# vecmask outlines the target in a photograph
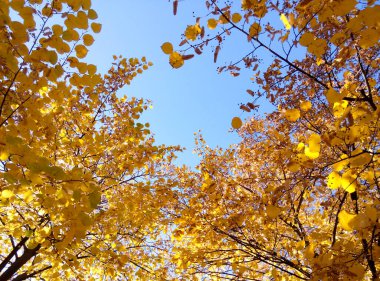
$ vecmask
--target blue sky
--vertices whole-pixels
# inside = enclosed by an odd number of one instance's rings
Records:
[[[162,43],[169,41],[176,47],[181,40],[181,35],[188,24],[194,24],[195,20],[192,11],[197,15],[205,14],[204,1],[192,1],[188,0],[180,1],[177,16],[172,14],[172,3],[165,0],[112,0],[108,1],[93,1],[93,7],[98,12],[99,20],[103,25],[101,33],[96,35],[95,42],[91,47],[87,60],[97,65],[99,71],[103,72],[107,70],[112,61],[112,55],[122,55],[126,57],[139,57],[146,56],[148,60],[153,62],[154,66],[134,79],[131,86],[123,88],[122,95],[141,97],[153,101],[153,109],[147,111],[143,116],[143,121],[151,123],[151,129],[158,143],[184,146],[187,150],[183,153],[178,155],[178,163],[194,166],[198,161],[197,156],[192,153],[194,146],[194,133],[201,130],[206,142],[212,147],[218,146],[227,147],[231,144],[238,142],[239,138],[236,132],[230,132],[232,118],[237,115],[243,119],[251,116],[239,109],[239,103],[250,101],[250,97],[245,90],[249,88],[254,89],[247,71],[235,78],[226,73],[217,74],[216,67],[232,60],[239,60],[244,52],[244,46],[240,46],[244,40],[231,40],[231,46],[225,46],[218,59],[218,63],[214,65],[212,53],[209,51],[186,62],[181,69],[173,69],[168,62],[168,56],[163,53],[160,48]]]

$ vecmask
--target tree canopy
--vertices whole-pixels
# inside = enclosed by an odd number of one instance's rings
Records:
[[[200,135],[199,152],[202,158],[197,171],[178,169],[184,200],[177,205],[174,235],[178,273],[189,279],[248,280],[379,280],[380,234],[378,225],[379,207],[379,108],[379,22],[376,16],[380,13],[380,6],[374,1],[345,0],[341,1],[221,1],[206,1],[207,16],[196,18],[196,22],[187,26],[178,50],[170,51],[172,43],[165,43],[161,49],[170,56],[169,61],[174,68],[179,67],[194,55],[201,55],[206,48],[213,48],[215,63],[225,44],[231,43],[241,47],[246,41],[248,53],[229,64],[220,66],[217,70],[237,76],[243,71],[251,71],[253,86],[247,90],[253,99],[240,107],[245,111],[254,113],[263,97],[270,101],[278,110],[266,115],[255,114],[243,124],[238,116],[232,119],[232,127],[239,130],[242,140],[237,146],[226,150],[209,148]],[[174,14],[181,4],[173,0]],[[259,56],[259,52],[268,54],[268,61]]]
[[[241,142],[227,149],[210,148],[199,134],[196,140],[201,161],[195,169],[174,165],[172,161],[182,148],[156,144],[147,124],[138,120],[149,104],[146,100],[123,96],[123,88],[153,64],[145,59],[115,57],[108,72],[100,75],[96,66],[85,61],[87,53],[101,27],[90,0],[4,0],[0,7],[0,280],[314,280],[378,280],[380,276],[380,245],[379,126],[380,6],[377,1],[340,0],[336,1],[281,1],[255,0],[205,1],[205,11],[185,28],[179,46],[165,41],[161,47],[173,68],[180,68],[210,47],[213,53],[212,59],[215,63],[227,44],[246,45],[247,53],[228,64],[219,66],[218,71],[237,76],[243,71],[251,73],[251,85],[246,82],[250,99],[239,107],[251,115],[246,121],[234,116],[230,124],[241,136]],[[277,110],[266,114],[260,113],[260,101],[267,99]],[[173,15],[181,8],[181,1],[173,0]]]
[[[25,280],[31,278],[50,280],[99,280],[107,277],[113,280],[118,277],[141,280],[148,279],[146,271],[160,278],[161,272],[155,271],[164,262],[159,251],[165,246],[160,236],[167,224],[164,207],[171,197],[171,182],[163,176],[169,171],[171,159],[178,148],[155,145],[147,124],[139,123],[139,117],[148,105],[144,100],[120,96],[122,88],[151,65],[146,59],[116,57],[109,71],[104,76],[97,73],[96,66],[84,62],[88,48],[93,42],[93,34],[100,31],[101,25],[96,22],[97,14],[91,7],[91,1],[1,1],[0,6],[1,13],[0,126],[1,193],[0,220],[1,259],[0,268],[0,280]]]

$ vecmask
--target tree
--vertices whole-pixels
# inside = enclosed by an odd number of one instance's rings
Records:
[[[104,75],[98,74],[95,66],[84,61],[89,47],[94,41],[92,34],[100,31],[101,25],[96,22],[97,14],[91,7],[91,0],[7,0],[0,3],[0,164],[0,280],[23,280],[36,278],[42,280],[114,280],[119,279],[158,280],[166,275],[161,251],[166,245],[161,233],[166,227],[167,216],[165,212],[166,202],[172,200],[171,181],[163,177],[170,169],[170,162],[178,148],[155,145],[149,130],[149,124],[142,124],[137,121],[149,104],[141,99],[122,97],[116,94],[137,75],[152,65],[144,59],[115,57],[110,70]]]
[[[379,49],[380,27],[376,15],[380,14],[380,7],[376,1],[268,1],[262,0],[224,1],[205,1],[208,12],[186,28],[181,44],[183,50],[173,51],[169,42],[162,46],[164,52],[169,54],[172,67],[180,67],[193,53],[200,55],[204,49],[211,46],[216,62],[229,40],[241,50],[245,40],[250,50],[235,62],[218,68],[235,76],[245,69],[252,72],[255,90],[247,90],[256,101],[263,97],[267,98],[278,110],[264,116],[256,114],[244,123],[239,131],[242,140],[237,146],[226,150],[209,148],[199,137],[201,161],[197,171],[177,169],[184,200],[177,206],[173,239],[176,243],[172,259],[177,265],[177,274],[185,280],[332,280],[378,280],[380,275],[379,186]],[[258,106],[253,101],[241,106],[244,111],[254,111]],[[241,126],[239,118],[233,118],[232,126],[237,130]],[[174,12],[178,7],[178,1],[173,1]],[[262,57],[263,52],[268,55],[268,61]]]

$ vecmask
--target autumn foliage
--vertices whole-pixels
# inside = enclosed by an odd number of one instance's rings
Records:
[[[240,106],[242,110],[255,113],[243,124],[236,116],[232,121],[233,128],[238,129],[243,141],[227,150],[209,148],[200,135],[198,139],[199,153],[202,159],[196,170],[177,169],[183,201],[177,205],[173,239],[175,243],[173,262],[177,263],[177,274],[187,280],[378,280],[380,267],[379,190],[379,70],[380,6],[374,1],[264,1],[250,0],[226,1],[205,1],[207,12],[186,28],[179,47],[170,54],[199,55],[207,48],[213,49],[215,62],[221,56],[225,45],[233,44],[241,49],[246,41],[248,51],[229,64],[220,66],[218,70],[236,76],[243,71],[251,71],[253,84],[247,91],[253,100]],[[254,112],[264,97],[278,110],[264,116]]]
[[[224,1],[206,1],[204,14],[186,27],[178,47],[167,41],[161,47],[173,68],[180,68],[210,47],[213,51],[212,61],[218,62],[227,44],[246,45],[242,50],[249,50],[229,64],[219,66],[218,71],[237,76],[243,71],[251,72],[252,87],[247,91],[251,99],[239,107],[252,115],[243,122],[238,116],[232,119],[231,125],[241,135],[241,142],[227,149],[209,148],[200,134],[196,140],[201,161],[196,168],[174,167],[171,161],[179,148],[155,144],[147,123],[141,124],[138,119],[149,104],[144,100],[123,96],[122,89],[152,64],[145,59],[115,57],[108,73],[99,74],[95,65],[83,61],[101,27],[90,0],[4,0],[0,5],[0,280],[244,280],[379,280],[380,274],[379,101],[379,69],[380,7],[376,1],[341,0],[337,1],[270,1],[262,0]],[[265,115],[257,111],[264,98],[277,109]],[[181,8],[181,2],[173,0],[173,14]]]
[[[124,97],[120,90],[151,65],[144,59],[115,57],[110,70],[104,75],[97,73],[96,66],[83,61],[93,40],[93,34],[100,31],[101,25],[96,22],[97,14],[91,7],[91,0],[75,1],[18,1],[1,1],[0,6],[0,161],[0,245],[0,280],[25,280],[31,278],[42,280],[96,280],[122,278],[143,280],[159,279],[161,274],[157,269],[164,262],[160,254],[160,234],[167,224],[163,208],[166,198],[170,198],[171,184],[163,177],[167,172],[174,148],[155,145],[147,124],[139,123],[139,117],[148,105],[144,100]]]

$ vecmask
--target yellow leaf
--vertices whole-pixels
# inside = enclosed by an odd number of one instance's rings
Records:
[[[14,196],[14,195],[13,191],[5,189],[5,191],[4,189],[1,193],[1,197],[5,199],[8,199]]]
[[[94,20],[98,18],[98,16],[95,10],[91,9],[89,9],[88,12],[88,18],[92,20]]]
[[[280,18],[284,25],[287,30],[291,29],[291,25],[288,20],[285,14],[281,14]]]
[[[361,149],[357,149],[352,153],[352,157],[349,159],[350,167],[359,167],[367,165],[372,159],[372,158],[371,154],[365,152],[365,154]],[[355,152],[357,153],[354,153]]]
[[[184,62],[182,55],[177,52],[173,52],[170,54],[169,61],[170,65],[174,68],[179,68],[183,66]]]
[[[310,108],[311,110],[312,105],[310,101],[302,101],[300,104],[300,106],[301,110],[305,111],[305,112],[309,110]]]
[[[258,35],[261,31],[261,26],[256,22],[252,24],[249,29],[249,36],[252,37],[257,37]]]
[[[323,58],[318,57],[316,61],[316,63],[318,66],[326,62],[324,61],[326,60],[321,59]]]
[[[90,205],[91,208],[95,209],[101,201],[101,194],[99,192],[95,191],[91,193],[88,196],[89,201]]]
[[[331,189],[336,189],[340,187],[341,185],[341,178],[340,174],[334,171],[332,173],[331,172],[327,178],[327,186]]]
[[[289,171],[293,172],[297,172],[301,167],[298,163],[294,161],[290,161],[287,166],[287,167],[289,170]]]
[[[89,34],[85,34],[83,37],[83,39],[84,45],[89,46],[93,44],[94,40],[93,36],[92,36]]]
[[[208,28],[212,30],[215,29],[218,23],[217,20],[216,20],[212,18],[210,18],[207,23]]]
[[[76,54],[78,58],[82,58],[86,57],[88,50],[84,45],[77,45],[75,48]]]
[[[94,33],[99,33],[101,30],[102,25],[99,23],[91,23],[91,27]]]
[[[350,172],[352,171],[348,171],[344,173],[341,178],[341,182],[342,188],[346,191],[350,193],[352,193],[356,191],[356,177]]]
[[[379,43],[379,32],[378,30],[369,28],[361,32],[361,38],[358,43],[361,48],[366,49],[367,49]]]
[[[3,161],[4,161],[8,160],[9,156],[9,153],[6,151],[1,151],[0,154],[0,160]]]
[[[335,171],[340,171],[349,163],[348,158],[346,154],[342,154],[340,157],[340,161],[336,162],[338,163],[333,164],[333,167]]]
[[[239,13],[235,13],[233,14],[231,19],[233,23],[237,23],[240,22],[241,18],[242,20],[242,17]]]
[[[267,214],[270,218],[275,218],[281,213],[281,209],[278,207],[272,205],[268,205],[270,206],[267,206],[266,210]]]
[[[320,135],[316,134],[312,134],[309,138],[309,145],[305,147],[305,155],[309,157],[311,159],[315,159],[319,157],[320,149],[320,145],[321,139]]]
[[[306,32],[308,33],[305,33],[300,37],[299,42],[302,46],[309,46],[314,40],[314,35],[312,33]]]
[[[91,217],[86,214],[87,213],[82,212],[79,214],[79,218],[80,220],[82,225],[85,226],[90,226],[92,223]]]
[[[26,190],[28,191],[24,192],[22,196],[24,201],[27,203],[30,203],[33,199],[33,192],[30,190]]]
[[[286,119],[292,122],[293,122],[297,121],[300,117],[300,111],[297,109],[289,109],[285,111],[285,115],[284,113]]]
[[[94,75],[96,73],[97,69],[96,65],[90,64],[86,66],[88,67],[87,68],[89,75]]]
[[[377,209],[371,206],[366,206],[365,211],[366,216],[374,223],[376,222],[378,217],[377,214]]]
[[[333,107],[336,102],[340,102],[341,101],[343,97],[332,88],[329,88],[325,93],[326,98],[331,106]]]
[[[307,259],[311,259],[314,258],[314,253],[315,245],[312,243],[310,243],[309,246],[306,247],[304,251],[304,254]]]
[[[341,118],[348,114],[347,108],[348,104],[348,101],[343,100],[341,101],[335,102],[333,105],[334,116],[337,118]]]
[[[305,145],[303,142],[299,142],[301,143],[298,143],[297,147],[297,151],[301,152],[303,149],[304,151]]]
[[[162,51],[166,54],[171,55],[169,54],[173,53],[173,46],[170,42],[166,42],[162,44],[161,47]]]
[[[39,244],[34,238],[30,238],[30,240],[29,238],[25,244],[25,246],[29,249],[35,249],[38,245]]]
[[[296,244],[296,248],[297,250],[301,250],[305,248],[305,240],[300,240],[302,241],[298,241]]]
[[[338,216],[340,225],[343,229],[348,231],[352,231],[353,229],[351,224],[354,219],[357,216],[352,214],[350,214],[344,210],[340,212]]]
[[[238,117],[234,117],[232,120],[231,124],[234,129],[239,129],[242,125],[243,124],[241,119]]]
[[[362,280],[366,271],[366,268],[362,265],[361,264],[356,262],[354,265],[348,267],[349,271],[353,273],[355,275],[355,279],[358,280]]]
[[[199,24],[194,24],[196,25],[191,25],[187,26],[186,30],[185,31],[185,36],[188,40],[195,41],[197,37],[201,32],[201,28],[200,28]]]
[[[44,181],[42,177],[37,174],[31,174],[29,177],[29,178],[33,185],[42,184],[44,183]]]

